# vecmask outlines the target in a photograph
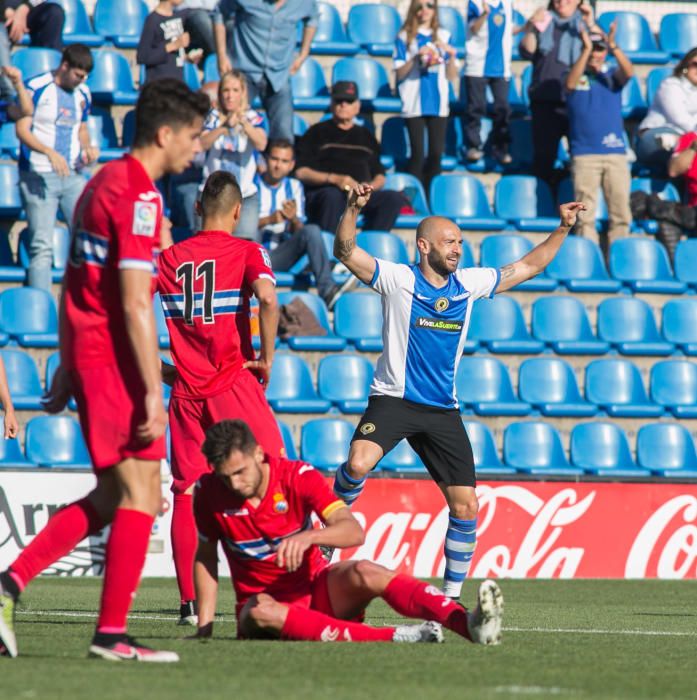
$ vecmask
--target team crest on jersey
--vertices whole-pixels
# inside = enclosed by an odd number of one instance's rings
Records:
[[[279,513],[286,513],[289,507],[284,495],[281,493],[275,493],[273,496],[273,508],[274,512]]]
[[[262,258],[265,265],[269,268],[273,267],[272,266],[270,257],[266,249],[262,247],[260,247]]]
[[[448,308],[449,304],[449,300],[444,297],[440,297],[435,301],[434,307],[437,312],[443,312]]]
[[[155,233],[157,222],[157,216],[158,208],[155,203],[147,202],[136,202],[134,206],[133,229],[133,234],[144,236],[153,237]]]
[[[367,435],[372,433],[376,431],[376,426],[372,423],[364,423],[360,428],[360,433],[364,435]]]

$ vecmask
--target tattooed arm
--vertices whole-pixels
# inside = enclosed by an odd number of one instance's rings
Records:
[[[367,252],[356,246],[356,222],[362,208],[368,201],[373,190],[372,186],[365,184],[359,184],[352,188],[348,194],[346,208],[337,228],[334,244],[334,256],[348,268],[358,279],[366,284],[370,284],[374,275],[376,267],[375,258]]]
[[[565,238],[576,222],[578,213],[586,210],[586,206],[580,202],[572,202],[560,205],[560,215],[561,219],[560,226],[545,240],[516,262],[502,267],[500,271],[500,282],[497,288],[497,293],[504,292],[533,277],[543,271],[556,255]]]

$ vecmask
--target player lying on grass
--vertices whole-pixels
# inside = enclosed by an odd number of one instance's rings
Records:
[[[319,545],[344,548],[362,545],[365,533],[345,503],[334,495],[322,476],[308,463],[266,456],[246,424],[238,420],[224,420],[208,428],[202,450],[214,471],[201,477],[195,493],[194,508],[200,541],[195,564],[196,593],[199,606],[198,638],[212,636],[218,584],[217,547],[220,541],[229,563],[237,601],[236,610],[239,638],[280,638],[288,640],[329,641],[442,642],[441,625],[478,644],[500,644],[503,597],[497,583],[486,580],[479,588],[477,607],[471,612],[443,595],[440,589],[368,561],[347,561],[328,565],[319,550]],[[362,623],[366,605],[379,596],[400,615],[427,620],[418,626],[374,627]],[[326,527],[314,530],[310,519],[314,511]]]

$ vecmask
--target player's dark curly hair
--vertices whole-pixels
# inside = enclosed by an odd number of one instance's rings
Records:
[[[165,78],[145,84],[141,92],[135,109],[135,133],[133,147],[145,147],[155,142],[157,131],[165,125],[177,129],[192,124],[197,117],[205,118],[210,109],[210,99],[205,93],[192,91],[184,82],[174,78]]]
[[[205,440],[202,446],[202,452],[211,466],[217,470],[228,458],[232,452],[240,451],[247,454],[252,453],[258,444],[251,430],[243,420],[222,420],[209,428],[206,432]]]

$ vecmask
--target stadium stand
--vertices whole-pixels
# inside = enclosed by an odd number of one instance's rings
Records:
[[[347,421],[340,419],[313,419],[303,425],[301,437],[301,451],[302,459],[312,464],[319,469],[333,472],[347,457],[350,440],[355,427]]]
[[[509,425],[506,429],[504,435],[504,460],[506,464],[524,473],[537,475],[558,476],[583,475],[583,469],[571,465],[568,460],[563,447],[560,436],[556,428],[547,423],[535,421],[529,422],[516,422]]]
[[[347,26],[348,36],[352,41],[373,56],[391,56],[393,51],[395,38],[402,24],[402,20],[397,11],[393,6],[386,4],[365,3],[353,5],[348,13]]]
[[[650,376],[650,395],[653,402],[667,408],[677,418],[697,418],[697,364],[684,360],[665,360],[652,365]]]
[[[346,294],[340,297],[334,309],[334,328],[337,335],[344,338],[358,350],[364,352],[381,352],[383,347],[381,301],[379,296],[371,292],[358,292],[350,294]]]
[[[367,406],[370,387],[373,378],[374,368],[370,361],[362,356],[350,354],[328,355],[320,361],[317,374],[318,380],[318,390],[320,397],[329,401],[337,407],[342,414],[362,414]]]
[[[276,353],[274,360],[274,369],[266,393],[267,399],[273,410],[282,413],[325,413],[331,408],[331,401],[326,398],[320,398],[314,386],[311,373],[303,358],[298,355],[285,353]]]
[[[492,299],[480,299],[474,304],[470,320],[470,324],[467,342],[477,342],[493,353],[536,354],[544,350],[544,343],[538,340],[533,339],[526,326],[522,311],[517,301],[510,296],[497,296]]]
[[[575,426],[571,434],[570,443],[570,457],[573,464],[584,469],[588,473],[601,476],[609,476],[621,478],[632,477],[650,477],[650,472],[645,468],[637,466],[632,457],[628,441],[624,432],[613,423],[601,422],[582,424]]]
[[[689,13],[671,13],[663,16],[660,23],[659,36],[659,42],[662,50],[668,53],[672,59],[679,59],[690,50],[697,45],[697,15]]]
[[[673,300],[664,305],[662,317],[662,333],[664,338],[678,347],[685,355],[692,356],[697,355],[697,300],[693,297]]]
[[[51,0],[62,6],[65,13],[65,22],[63,32],[63,40],[65,44],[81,43],[90,47],[99,47],[103,45],[105,40],[104,37],[94,31],[91,25],[85,6],[81,0]]]
[[[612,276],[630,287],[633,292],[641,292],[671,294],[683,294],[686,290],[686,285],[673,276],[667,253],[663,245],[652,239],[640,237],[630,237],[613,242],[610,252],[610,268]]]
[[[70,416],[37,416],[29,421],[26,428],[25,445],[27,459],[32,463],[41,467],[76,468],[81,469],[90,468],[90,461],[86,446],[79,425],[75,419]]]
[[[18,344],[24,347],[45,348],[58,348],[58,322],[56,304],[51,294],[41,289],[15,287],[7,289],[0,294],[0,329],[9,335],[11,344]]]
[[[96,32],[112,42],[115,47],[122,49],[136,49],[140,35],[148,10],[146,4],[141,0],[97,0],[94,12],[94,27]]]
[[[608,32],[612,23],[616,22],[617,27],[616,34],[616,41],[632,62],[636,64],[656,64],[667,63],[669,59],[668,53],[659,48],[649,26],[647,19],[642,15],[636,12],[620,11],[606,12],[597,17],[597,21],[604,31]]]
[[[429,198],[433,214],[451,218],[462,230],[503,230],[507,225],[505,220],[493,214],[485,191],[481,181],[470,175],[457,173],[452,175],[438,175],[431,181]]]
[[[468,435],[472,447],[475,466],[478,475],[511,475],[516,473],[516,469],[504,465],[498,454],[493,436],[490,429],[483,423],[476,421],[464,420],[463,424]]]
[[[495,236],[489,236],[484,239],[480,248],[480,265],[484,267],[491,267],[500,268],[521,258],[533,249],[534,245],[529,239],[517,234],[500,234]],[[544,292],[554,290],[558,285],[557,281],[546,276],[544,272],[539,275],[518,285],[515,290],[524,291]]]
[[[296,450],[291,428],[285,423],[279,420],[277,421],[283,440],[286,455],[288,459],[295,460],[299,457]]]
[[[659,423],[642,426],[639,430],[637,437],[637,458],[638,464],[661,476],[678,476],[683,474],[693,477],[697,476],[697,454],[693,440],[686,428],[678,424]]]
[[[427,471],[422,461],[406,440],[401,440],[378,464],[378,468],[382,469],[388,472],[398,472],[412,475],[420,473],[426,475]]]
[[[0,352],[4,364],[11,396],[16,410],[41,410],[41,398],[43,391],[36,365],[31,356],[19,350],[5,349]]]

